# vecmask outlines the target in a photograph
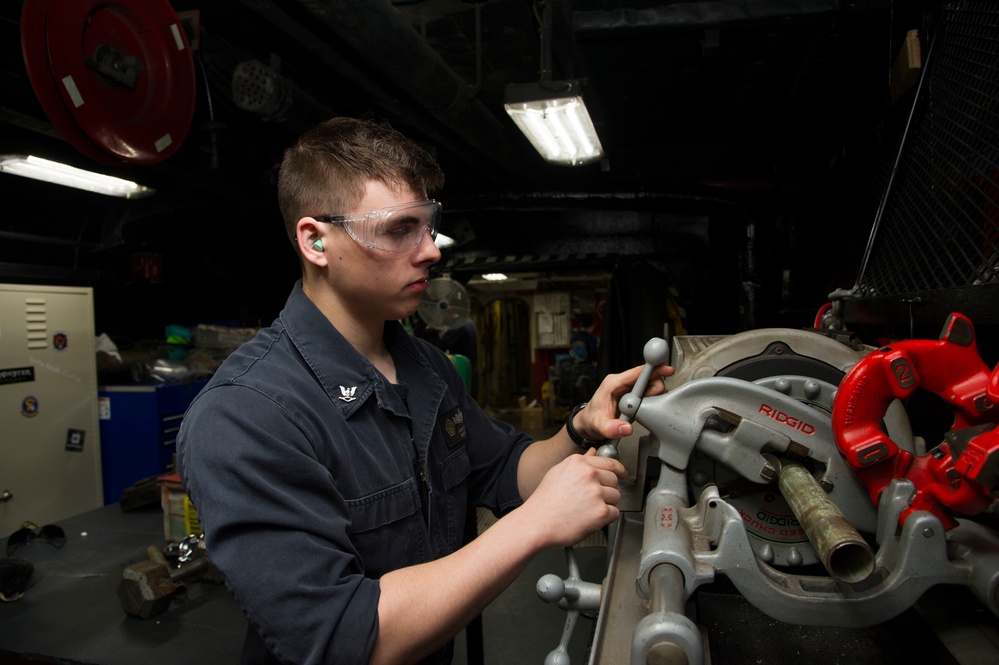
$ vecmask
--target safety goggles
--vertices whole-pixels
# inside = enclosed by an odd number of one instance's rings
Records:
[[[19,549],[35,540],[44,540],[56,548],[60,548],[67,542],[64,530],[59,526],[50,524],[39,528],[31,522],[25,522],[20,529],[11,534],[7,540],[6,553],[8,557]]]
[[[334,224],[342,224],[350,236],[363,246],[387,252],[398,253],[410,251],[419,245],[425,233],[429,231],[431,238],[436,239],[439,224],[442,211],[442,204],[434,200],[423,201],[387,207],[354,217],[335,215],[312,216],[318,221]]]

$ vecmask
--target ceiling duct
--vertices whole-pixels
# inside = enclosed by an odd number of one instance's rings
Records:
[[[445,142],[461,141],[473,149],[473,153],[491,159],[496,166],[509,173],[519,173],[523,167],[515,163],[510,152],[510,136],[505,126],[474,94],[474,87],[454,72],[388,0],[366,0],[363,11],[358,11],[358,3],[348,0],[298,0],[298,4],[317,20],[305,27],[269,2],[258,0],[240,0],[246,7],[262,15],[293,38],[311,50],[335,58],[323,42],[331,39],[358,54],[358,59],[373,68],[381,79],[389,84],[388,88],[403,91],[440,124],[432,128],[412,117],[406,118],[435,140],[445,132],[450,136]],[[380,103],[394,112],[398,110],[398,100],[392,100],[382,87]],[[358,73],[338,65],[334,69],[356,80]],[[328,31],[330,35],[316,35],[319,28]],[[399,62],[410,64],[400,69]]]

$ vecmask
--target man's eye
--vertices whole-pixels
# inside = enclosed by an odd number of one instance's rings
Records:
[[[408,217],[402,219],[392,220],[387,224],[383,225],[382,233],[388,235],[405,236],[416,232],[423,223],[415,217]]]

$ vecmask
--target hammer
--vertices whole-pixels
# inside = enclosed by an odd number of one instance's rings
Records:
[[[177,594],[179,585],[185,580],[197,576],[212,578],[213,568],[207,557],[202,555],[190,559],[176,567],[171,567],[163,556],[156,548],[149,547],[150,559],[130,565],[124,569],[117,591],[122,608],[127,615],[143,619],[149,619],[166,611]]]

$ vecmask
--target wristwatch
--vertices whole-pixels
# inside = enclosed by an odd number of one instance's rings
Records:
[[[579,434],[575,429],[573,425],[573,419],[577,413],[587,406],[588,402],[583,402],[572,409],[566,420],[566,430],[568,435],[572,441],[583,449],[587,450],[592,447],[597,447],[606,442],[606,439],[594,440],[587,439]]]

